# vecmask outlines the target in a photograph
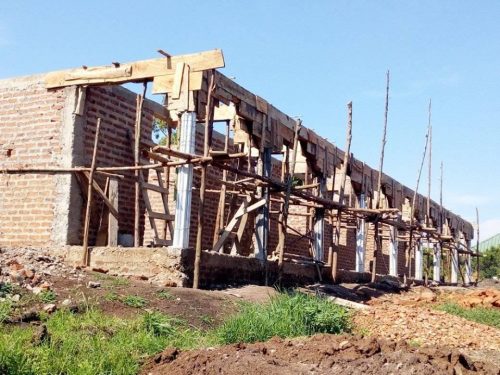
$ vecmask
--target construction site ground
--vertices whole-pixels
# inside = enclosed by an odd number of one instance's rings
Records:
[[[144,363],[143,374],[325,374],[340,370],[352,373],[416,373],[420,374],[459,373],[500,373],[500,329],[473,322],[435,309],[450,300],[466,307],[477,306],[500,308],[500,284],[491,283],[487,287],[469,288],[438,287],[434,288],[418,287],[402,289],[393,282],[374,284],[311,285],[301,290],[337,297],[360,304],[359,309],[353,309],[354,334],[341,336],[319,335],[306,338],[286,339],[274,338],[264,343],[233,345],[180,352],[174,348],[169,348]],[[143,313],[143,309],[154,310],[187,320],[191,325],[202,328],[213,328],[238,311],[241,300],[264,304],[277,291],[271,287],[256,286],[228,287],[208,291],[153,285],[144,278],[131,279],[110,275],[106,269],[79,269],[68,266],[60,259],[34,249],[0,250],[0,283],[15,285],[9,297],[17,301],[15,310],[3,324],[37,324],[41,313],[49,313],[66,306],[78,312],[82,305],[93,305],[109,314],[127,318]],[[140,297],[144,304],[139,308],[124,303],[125,298],[130,296]],[[54,299],[45,302],[31,296],[50,292]]]

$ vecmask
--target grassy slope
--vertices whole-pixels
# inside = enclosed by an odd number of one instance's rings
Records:
[[[217,328],[208,331],[204,331],[173,318],[154,312],[145,312],[141,317],[133,319],[123,319],[106,315],[96,310],[90,309],[81,314],[75,314],[62,310],[46,318],[45,322],[49,336],[41,340],[34,338],[39,327],[17,327],[0,325],[0,373],[17,374],[133,374],[137,372],[143,360],[167,347],[191,348],[236,342],[250,342],[267,339],[273,336],[289,337],[313,334],[319,332],[339,333],[350,329],[350,318],[347,310],[320,298],[296,294],[280,294],[267,305],[258,305],[246,304],[242,306],[242,311]]]

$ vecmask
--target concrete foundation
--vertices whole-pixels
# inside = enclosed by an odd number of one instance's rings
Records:
[[[107,270],[110,274],[146,278],[153,283],[160,285],[191,287],[192,283],[194,256],[194,249],[152,248],[95,247],[90,250],[90,268],[98,268]],[[211,288],[226,285],[233,285],[254,284],[263,285],[267,278],[268,286],[277,283],[279,273],[277,261],[270,261],[263,263],[257,258],[211,252],[202,252],[200,276],[201,288]],[[285,262],[283,271],[282,286],[297,286],[319,282],[318,271],[314,265],[290,262]],[[55,255],[62,256],[67,263],[75,266],[81,263],[82,246],[67,246],[49,250]],[[358,272],[339,270],[339,282],[364,283],[370,282],[371,274],[366,272]],[[321,269],[323,280],[327,280],[331,272],[330,267],[325,267]]]

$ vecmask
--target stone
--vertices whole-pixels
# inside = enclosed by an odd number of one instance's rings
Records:
[[[88,288],[98,288],[102,285],[101,284],[100,282],[93,281],[89,281],[87,285]]]
[[[61,305],[65,307],[70,306],[72,302],[71,299],[66,299],[62,301]]]
[[[43,311],[44,311],[49,314],[50,314],[56,311],[57,307],[55,303],[54,305],[53,303],[51,304],[47,304],[43,306]]]
[[[29,269],[25,270],[25,274],[26,278],[31,279],[33,279],[35,275],[35,272],[33,271],[34,270]]]

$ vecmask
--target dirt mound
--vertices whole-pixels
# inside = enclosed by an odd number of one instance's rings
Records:
[[[500,353],[500,337],[498,329],[477,323],[424,306],[406,306],[393,303],[385,303],[372,306],[372,309],[357,312],[354,318],[355,325],[358,329],[367,331],[372,335],[385,337],[389,339],[412,341],[417,345],[428,346],[436,345],[457,348],[480,349],[494,350]]]
[[[461,296],[456,296],[455,299],[457,303],[465,307],[478,307],[476,306],[492,308],[490,307],[500,308],[500,290],[488,289],[474,291]]]
[[[227,345],[222,347],[182,352],[175,349],[168,349],[153,358],[143,369],[142,374],[164,374],[175,375],[198,374],[249,374],[256,375],[287,374],[331,374],[341,370],[351,374],[370,374],[393,373],[416,374],[465,374],[469,373],[498,374],[500,370],[491,364],[475,361],[457,351],[431,348],[414,348],[403,342],[398,343],[389,341],[349,336],[317,335],[309,338],[289,339],[276,338],[264,343]]]

